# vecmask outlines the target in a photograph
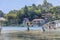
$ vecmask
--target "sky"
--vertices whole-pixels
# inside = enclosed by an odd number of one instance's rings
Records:
[[[44,3],[43,2],[43,0],[0,0],[0,10],[1,10],[5,13],[7,13],[11,10],[15,10],[13,9],[18,10],[24,7],[25,5],[30,6],[33,4],[37,4],[36,5]],[[48,2],[53,4],[55,6],[60,6],[60,0],[47,0]]]

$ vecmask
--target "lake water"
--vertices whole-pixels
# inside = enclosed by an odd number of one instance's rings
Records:
[[[27,30],[27,27],[20,27],[14,26],[16,27],[10,26],[8,27],[2,27],[2,31],[7,31],[8,29],[8,31],[12,30],[23,31]],[[42,27],[29,27],[30,30],[41,30],[42,32]],[[52,30],[53,31],[60,31],[60,28],[56,28],[58,29]],[[44,29],[47,31],[49,31],[49,29]]]
[[[27,27],[12,27],[8,26],[10,27],[2,27],[3,32],[5,30],[18,30],[22,31],[27,30]],[[32,30],[42,30],[42,27],[29,27],[31,31]]]

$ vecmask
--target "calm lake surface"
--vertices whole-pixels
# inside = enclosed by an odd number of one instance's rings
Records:
[[[27,30],[27,27],[12,27],[8,26],[10,27],[2,27],[3,32],[5,30],[18,30],[22,31]],[[29,27],[31,31],[32,30],[42,30],[42,27]]]

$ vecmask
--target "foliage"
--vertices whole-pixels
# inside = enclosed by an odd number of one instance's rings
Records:
[[[23,21],[24,18],[27,18],[31,21],[36,18],[42,18],[42,14],[43,14],[47,15],[45,13],[49,14],[50,12],[52,14],[51,19],[50,17],[49,21],[53,20],[58,19],[60,18],[60,6],[54,6],[50,3],[49,3],[45,0],[44,0],[42,5],[39,4],[37,7],[35,4],[31,4],[33,5],[31,6],[24,5],[26,6],[24,7],[19,10],[12,10],[8,13],[4,15],[4,17],[9,21],[5,22],[5,23],[10,25],[13,24],[17,25],[18,23],[20,25]],[[3,12],[1,10],[0,13],[1,15],[0,16],[3,16],[3,15]],[[45,19],[45,16],[44,17]]]
[[[4,13],[0,10],[0,17],[4,17]]]

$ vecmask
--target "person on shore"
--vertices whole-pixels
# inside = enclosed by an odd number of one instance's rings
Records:
[[[29,32],[30,28],[29,30],[30,25],[29,21],[28,23],[27,21],[27,29]]]
[[[44,33],[45,31],[44,27],[43,26],[42,29]]]

